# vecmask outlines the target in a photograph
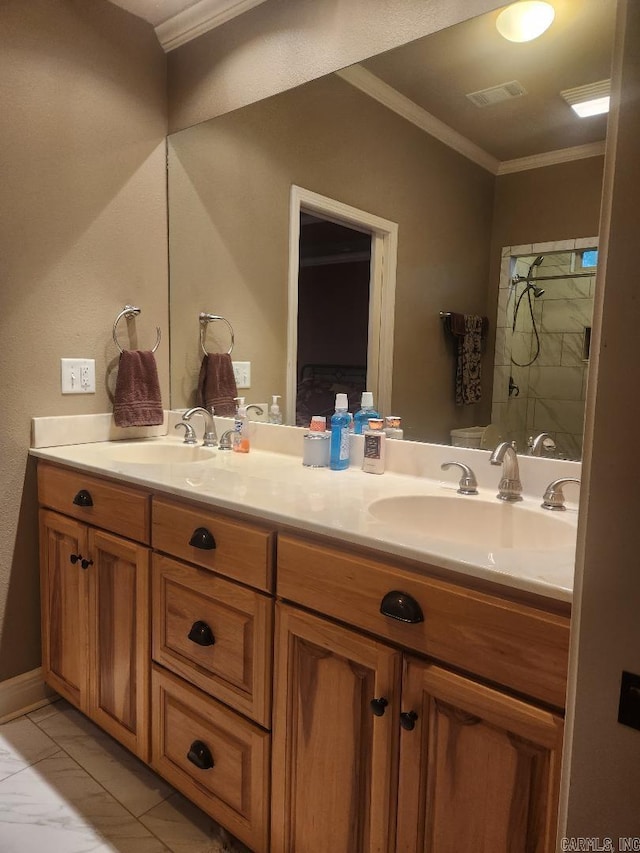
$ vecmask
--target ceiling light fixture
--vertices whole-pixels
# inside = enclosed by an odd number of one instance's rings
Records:
[[[572,89],[561,91],[560,94],[576,113],[579,117],[583,118],[603,114],[609,112],[610,94],[610,79],[605,80]]]
[[[555,17],[555,10],[550,3],[539,0],[522,0],[509,6],[500,13],[496,21],[496,26],[500,34],[506,39],[513,42],[525,42],[533,40],[540,36],[549,28]]]

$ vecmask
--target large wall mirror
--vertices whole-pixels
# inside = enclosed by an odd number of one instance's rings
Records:
[[[501,273],[517,274],[501,255],[505,245],[514,248],[513,257],[531,255],[531,246],[596,237],[607,116],[579,119],[559,93],[610,78],[615,0],[562,0],[551,28],[539,39],[522,45],[505,41],[495,29],[496,12],[478,17],[375,57],[352,67],[174,134],[168,138],[171,360],[171,403],[175,408],[193,404],[201,358],[199,315],[202,311],[225,317],[235,330],[234,360],[251,363],[251,387],[241,391],[253,403],[266,403],[277,393],[292,423],[296,409],[291,396],[304,380],[326,384],[327,376],[313,370],[329,363],[345,369],[339,380],[329,378],[332,391],[356,381],[377,387],[379,375],[390,376],[384,413],[402,416],[406,438],[450,443],[452,430],[487,424],[500,413],[494,388],[496,325]],[[482,397],[472,405],[455,405],[456,340],[448,333],[440,312],[477,314],[490,319],[482,363]],[[371,293],[372,241],[365,227],[341,219],[341,209],[355,209],[396,227],[393,313],[369,307],[356,315],[352,302]],[[308,334],[291,318],[291,282],[307,289],[297,303],[315,305]],[[337,213],[292,204],[293,187],[337,203]],[[211,323],[207,331],[207,349],[227,352],[230,337],[225,323]],[[384,343],[375,372],[360,334],[376,335],[384,324]],[[311,354],[298,361],[290,355],[293,326]],[[549,279],[544,289],[551,299],[556,282]],[[505,336],[497,334],[502,360]],[[301,241],[292,252],[292,233]],[[544,274],[542,264],[531,275]]]

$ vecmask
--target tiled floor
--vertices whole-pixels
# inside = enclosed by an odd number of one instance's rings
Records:
[[[0,726],[0,853],[227,853],[247,853],[246,849],[149,769],[67,703],[60,701]]]

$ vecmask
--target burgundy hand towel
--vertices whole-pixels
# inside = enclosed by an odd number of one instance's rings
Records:
[[[235,416],[236,406],[234,399],[238,395],[231,357],[229,353],[211,353],[203,357],[198,381],[197,394],[197,404],[208,409],[213,408],[216,415],[230,417]]]
[[[120,356],[116,385],[113,411],[115,424],[120,427],[161,425],[164,419],[159,382],[154,354],[150,351],[131,350],[123,352]]]

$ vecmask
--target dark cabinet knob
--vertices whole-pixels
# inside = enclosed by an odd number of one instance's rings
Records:
[[[192,625],[188,635],[188,639],[201,646],[211,646],[215,644],[215,638],[211,628],[206,622],[199,620]]]
[[[204,742],[199,740],[196,740],[192,743],[186,758],[199,769],[206,770],[213,768],[214,764],[213,758],[210,750]]]
[[[74,565],[81,559],[81,555],[75,554],[71,554],[69,558],[70,564]]]
[[[418,714],[414,711],[407,712],[402,712],[400,715],[400,723],[403,729],[410,731],[414,730],[415,726],[415,723],[418,718]]]
[[[93,565],[93,560],[80,557],[81,567],[81,568],[85,570],[91,565]]]
[[[379,717],[384,715],[386,707],[388,706],[388,700],[383,697],[375,698],[370,701],[370,706],[372,711],[374,715]]]
[[[409,623],[419,623],[424,621],[424,616],[421,608],[417,601],[409,594],[396,590],[387,593],[382,600],[380,607],[380,612],[384,615],[402,622]]]
[[[212,550],[216,548],[216,543],[214,538],[210,531],[203,527],[198,527],[193,533],[189,542],[190,546],[203,550]]]
[[[73,499],[73,504],[82,507],[93,507],[93,500],[91,495],[88,491],[83,489],[78,492]]]

